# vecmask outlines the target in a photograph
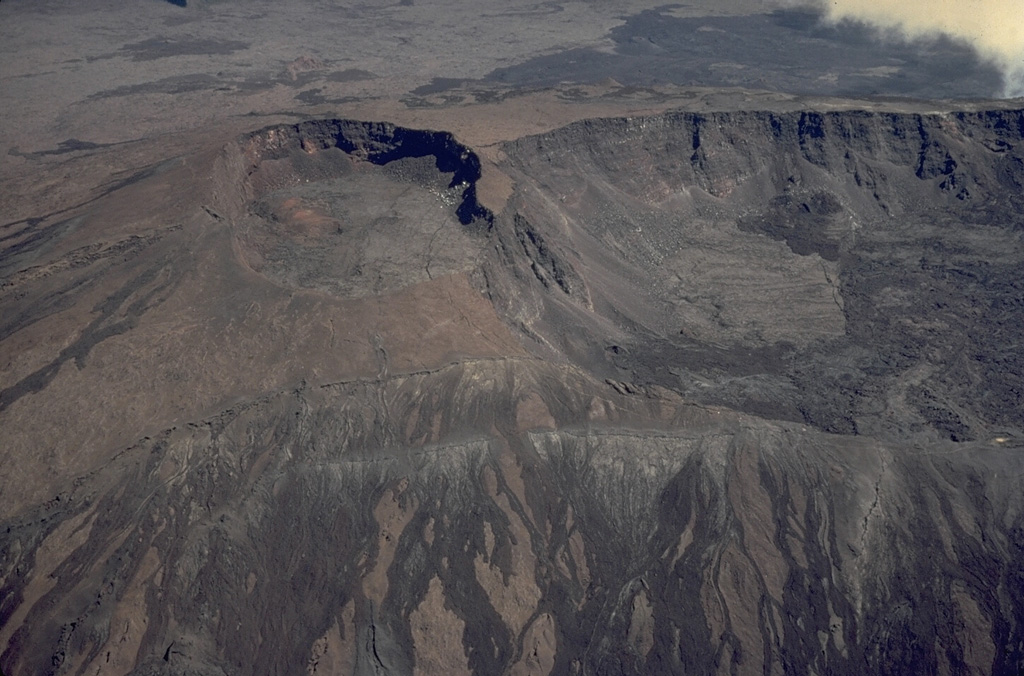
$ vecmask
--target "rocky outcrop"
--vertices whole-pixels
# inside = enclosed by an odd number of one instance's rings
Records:
[[[1024,112],[1017,110],[924,114],[854,111],[675,113],[651,117],[591,120],[507,144],[507,171],[516,178],[534,229],[572,251],[572,265],[596,312],[626,334],[610,331],[607,322],[584,325],[553,296],[536,326],[552,325],[545,338],[608,376],[658,384],[711,403],[804,422],[834,433],[909,436],[935,433],[954,440],[989,438],[1018,427],[1024,411],[1017,385],[1024,373],[1007,352],[1006,327],[1021,326],[1019,233],[1024,227]],[[621,350],[603,355],[586,351],[596,331]]]
[[[314,120],[293,125],[269,128],[254,133],[241,143],[253,172],[263,161],[284,159],[297,150],[307,153],[336,148],[358,159],[380,166],[410,158],[433,158],[437,172],[451,175],[447,188],[461,190],[460,199],[455,210],[461,223],[466,226],[477,220],[489,221],[492,217],[491,213],[476,200],[476,183],[481,175],[480,160],[470,149],[461,144],[448,132],[427,131],[399,127],[389,123],[367,122],[348,120]]]

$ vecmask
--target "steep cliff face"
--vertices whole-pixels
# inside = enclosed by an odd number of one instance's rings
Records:
[[[254,133],[242,142],[242,149],[250,163],[251,171],[266,166],[267,161],[287,159],[300,149],[307,154],[313,154],[320,150],[338,149],[352,158],[383,166],[410,159],[425,158],[432,161],[437,172],[451,176],[446,188],[458,190],[456,213],[462,225],[467,225],[477,218],[491,218],[490,213],[476,201],[476,184],[481,175],[480,160],[471,150],[457,141],[450,133],[410,129],[389,124],[348,120],[313,120],[295,125],[269,128]],[[433,177],[426,177],[426,181],[437,180]]]
[[[517,182],[505,211],[490,215],[474,199],[481,161],[449,135],[341,120],[268,128],[116,191],[70,226],[40,221],[54,244],[16,251],[0,297],[2,316],[18,318],[0,344],[11,363],[0,382],[0,450],[20,480],[5,479],[0,535],[0,664],[5,674],[484,674],[799,673],[986,674],[1024,670],[1024,510],[1019,351],[1021,247],[1024,114],[1000,111],[927,115],[847,113],[723,113],[589,121],[505,145],[501,169]],[[146,195],[150,221],[110,222],[139,203]],[[70,410],[63,432],[45,422]]]
[[[626,338],[605,329],[615,372],[678,390],[702,400],[809,423],[830,432],[908,435],[931,431],[955,440],[990,437],[1019,426],[1024,407],[1019,386],[1024,373],[1007,334],[1020,327],[1022,289],[1020,280],[1024,161],[1024,115],[1020,111],[920,114],[809,111],[790,113],[669,114],[661,117],[588,121],[507,145],[508,169],[521,183],[521,209],[544,238],[561,242],[563,275],[579,275],[578,293],[619,326],[631,325]],[[554,310],[552,340],[572,326]],[[600,365],[601,357],[575,349],[578,358]]]

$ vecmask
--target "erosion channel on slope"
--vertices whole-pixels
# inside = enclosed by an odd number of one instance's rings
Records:
[[[7,501],[0,519],[0,665],[4,673],[261,674],[1011,673],[1024,667],[1023,365],[1017,343],[1024,324],[1024,111],[959,112],[675,112],[646,117],[588,120],[490,148],[486,161],[451,134],[341,119],[276,125],[163,164],[88,204],[25,226],[0,295],[8,367],[0,384],[0,435]],[[500,207],[483,207],[477,190],[489,171],[515,186]]]

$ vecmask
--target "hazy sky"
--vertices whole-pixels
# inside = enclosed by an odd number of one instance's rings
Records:
[[[970,42],[986,57],[995,60],[1001,67],[1006,78],[1006,96],[1024,96],[1024,0],[826,0],[825,6],[831,19],[853,18],[883,27],[900,29],[912,37],[920,37],[932,33],[942,32]]]

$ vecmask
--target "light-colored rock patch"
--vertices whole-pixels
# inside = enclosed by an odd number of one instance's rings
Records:
[[[410,615],[410,626],[414,645],[415,665],[413,672],[414,676],[469,676],[471,672],[463,644],[463,636],[465,629],[465,622],[450,609],[446,607],[443,584],[439,578],[435,576],[430,581],[428,591],[424,599]]]
[[[123,676],[129,673],[135,668],[140,647],[149,623],[149,613],[146,601],[146,592],[161,565],[156,547],[150,547],[144,556],[137,573],[112,614],[107,642],[101,649],[97,657],[84,672],[96,676]]]
[[[535,610],[541,597],[541,592],[534,579],[536,562],[531,546],[530,533],[523,521],[512,507],[506,495],[498,492],[493,472],[488,466],[484,468],[484,482],[490,491],[493,499],[508,516],[513,540],[509,570],[505,571],[479,554],[474,561],[474,567],[478,581],[487,594],[492,605],[502,618],[514,636],[518,636]]]
[[[645,590],[641,590],[633,599],[631,623],[627,639],[630,646],[642,657],[646,657],[654,646],[654,624],[653,607]]]
[[[512,667],[509,672],[510,676],[548,676],[552,671],[557,650],[557,640],[553,617],[548,613],[542,613],[532,622],[527,630],[523,640],[523,650],[519,659]]]
[[[352,673],[355,666],[355,648],[354,605],[351,601],[346,604],[341,613],[325,634],[314,642],[307,668],[307,676],[346,676]]]
[[[386,596],[388,589],[387,573],[394,559],[400,536],[413,517],[417,506],[410,499],[403,506],[401,497],[408,486],[408,479],[403,479],[394,487],[388,490],[373,511],[374,517],[378,525],[378,550],[376,563],[364,579],[364,591],[367,597],[379,605]]]

